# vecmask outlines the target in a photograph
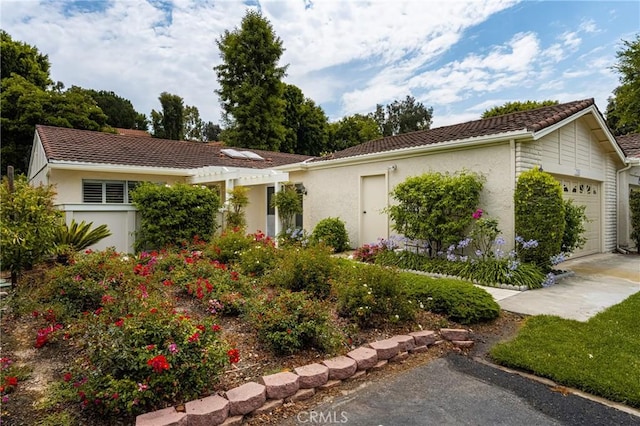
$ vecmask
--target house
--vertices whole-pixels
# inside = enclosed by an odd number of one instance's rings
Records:
[[[630,238],[631,230],[630,225],[629,194],[632,189],[640,190],[640,133],[617,137],[617,141],[626,156],[626,166],[618,172],[619,191],[618,202],[618,212],[619,216],[618,225],[618,233],[619,247],[627,249],[636,249],[635,242]]]
[[[249,186],[251,205],[247,218],[249,229],[267,230],[272,236],[279,232],[276,212],[268,206],[268,197],[290,178],[287,172],[276,170],[279,166],[303,162],[311,157],[305,156],[256,150],[229,149],[219,144],[157,139],[146,136],[133,136],[37,125],[35,132],[28,177],[32,184],[55,184],[57,194],[55,203],[64,213],[68,224],[71,220],[93,222],[95,226],[106,223],[113,234],[95,246],[99,249],[113,246],[120,251],[132,251],[138,222],[136,211],[129,199],[129,191],[142,181],[170,184],[181,182],[208,186],[217,191],[223,201],[227,191],[238,185]]]
[[[527,111],[373,140],[323,157],[312,157],[255,150],[230,149],[220,145],[127,136],[41,126],[37,126],[29,174],[33,183],[52,183],[58,186],[57,204],[66,212],[68,222],[73,218],[108,224],[115,235],[103,245],[131,250],[136,223],[135,209],[128,202],[126,190],[142,180],[167,183],[186,182],[216,187],[222,196],[235,185],[250,185],[250,203],[247,210],[248,230],[266,229],[269,235],[278,234],[277,212],[269,207],[268,199],[286,180],[304,187],[302,226],[309,231],[324,217],[339,217],[345,221],[352,246],[363,245],[394,233],[384,208],[394,201],[388,196],[393,187],[408,177],[431,171],[452,172],[464,169],[482,174],[486,179],[480,206],[498,220],[505,239],[511,242],[515,239],[513,197],[517,176],[522,172],[537,166],[550,173],[561,183],[564,195],[587,207],[587,243],[577,256],[614,250],[619,243],[618,234],[626,217],[618,217],[618,182],[622,174],[635,169],[627,167],[630,161],[609,130],[593,98]]]

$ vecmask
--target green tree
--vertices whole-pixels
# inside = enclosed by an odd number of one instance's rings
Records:
[[[0,124],[2,133],[1,166],[4,172],[8,165],[13,165],[18,173],[26,173],[28,168],[30,153],[34,137],[35,125],[39,124],[88,130],[100,130],[106,125],[106,116],[91,97],[82,89],[73,87],[65,92],[61,83],[52,89],[45,90],[37,86],[20,75],[14,73],[11,77],[2,78],[2,90],[0,94]]]
[[[242,229],[246,228],[245,208],[249,203],[249,195],[248,197],[249,188],[244,186],[236,186],[231,190],[227,191],[228,195],[227,201],[228,205],[226,213],[226,228],[233,229],[237,228]]]
[[[606,115],[607,121],[609,126],[613,131],[617,135],[640,132],[640,71],[640,35],[636,35],[635,41],[623,41],[624,47],[617,52],[618,63],[612,67],[621,75],[619,76],[621,85],[616,88],[613,93],[613,97],[609,98]]]
[[[328,151],[336,151],[348,148],[370,140],[379,139],[382,135],[379,129],[377,122],[370,116],[359,114],[345,117],[338,121],[329,124],[329,140],[327,148]]]
[[[222,131],[221,127],[217,124],[215,124],[210,121],[203,124],[203,137],[204,141],[219,141]]]
[[[523,261],[535,263],[543,269],[547,271],[551,269],[551,257],[561,253],[565,227],[565,210],[560,183],[552,176],[537,167],[521,174],[518,178],[514,195],[515,223],[515,231],[517,236],[522,237],[525,241],[534,240],[538,242],[538,246],[533,248],[520,250],[519,256]]]
[[[107,117],[106,123],[110,126],[116,128],[132,129],[137,128],[136,121],[138,119],[139,113],[135,110],[131,101],[119,96],[112,91],[108,91],[102,90],[98,91],[88,88],[87,92],[95,101],[100,108]]]
[[[35,86],[43,90],[53,83],[50,78],[50,63],[47,55],[43,55],[36,47],[19,41],[14,41],[10,35],[4,30],[0,30],[0,60],[1,65],[0,76],[1,79],[9,78],[14,74],[20,75]]]
[[[473,214],[477,207],[484,180],[480,175],[463,171],[453,175],[434,172],[412,177],[397,185],[390,194],[398,203],[387,208],[389,215],[393,222],[393,228],[408,238],[425,241],[429,244],[430,254],[434,256],[445,249],[448,245],[457,243],[464,238],[465,233],[473,219]]]
[[[227,30],[217,41],[223,63],[215,67],[220,88],[216,92],[220,97],[226,128],[223,137],[225,141],[234,146],[278,151],[285,138],[284,115],[283,85],[281,79],[285,76],[286,66],[277,66],[284,49],[281,39],[277,37],[269,21],[256,11],[248,11],[242,20],[240,27],[231,32]]]
[[[184,109],[183,128],[183,132],[185,140],[198,141],[205,141],[204,128],[204,123],[200,117],[199,111],[197,107],[187,105]]]
[[[61,212],[54,207],[53,201],[55,193],[52,187],[48,186],[31,187],[24,175],[18,175],[14,181],[12,191],[7,177],[3,178],[0,188],[0,215],[2,226],[0,226],[0,243],[2,247],[0,259],[0,269],[5,270],[10,270],[12,274],[12,283],[15,284],[18,276],[21,272],[44,260],[52,251],[54,247],[54,238],[60,222]]]
[[[382,136],[388,136],[406,133],[419,130],[425,130],[429,129],[432,121],[433,108],[427,108],[421,103],[416,101],[414,97],[407,95],[406,99],[401,101],[397,100],[385,106],[378,104],[375,112],[370,115],[376,122]]]
[[[296,214],[300,214],[303,210],[303,206],[301,194],[297,190],[294,184],[288,183],[282,185],[281,190],[273,194],[271,203],[273,207],[277,208],[282,226],[282,230],[285,232],[294,227],[294,219]]]
[[[530,110],[547,106],[557,105],[559,101],[550,100],[538,101],[534,101],[529,100],[522,102],[518,101],[512,102],[507,102],[501,106],[496,106],[487,110],[482,114],[481,118],[483,119],[517,112]]]
[[[153,131],[153,136],[157,138],[176,140],[184,140],[184,127],[185,109],[183,100],[179,95],[170,94],[166,92],[162,92],[159,98],[162,108],[161,112],[152,109],[151,116]]]
[[[316,105],[314,101],[309,98],[305,98],[304,94],[296,85],[284,84],[284,94],[285,106],[284,125],[286,129],[285,139],[279,150],[285,152],[308,155],[319,155],[326,150],[328,139],[328,120],[322,108]]]

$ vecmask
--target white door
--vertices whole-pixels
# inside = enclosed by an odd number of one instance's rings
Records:
[[[602,223],[601,212],[601,198],[600,183],[581,179],[560,179],[563,191],[563,197],[566,199],[572,199],[574,204],[587,206],[585,211],[588,221],[585,225],[586,231],[584,235],[587,241],[582,249],[576,251],[573,255],[574,257],[597,253],[601,253],[601,227]]]
[[[365,176],[361,177],[360,200],[361,198],[361,213],[359,245],[367,244],[376,242],[380,238],[388,239],[388,216],[383,210],[388,206],[388,195],[386,179],[386,175],[381,175]]]

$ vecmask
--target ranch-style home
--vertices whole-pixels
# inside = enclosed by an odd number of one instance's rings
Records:
[[[515,239],[513,193],[517,177],[521,172],[537,166],[554,175],[562,185],[564,195],[587,207],[587,244],[576,256],[611,251],[620,245],[628,246],[628,193],[631,186],[638,185],[639,151],[630,141],[628,151],[624,151],[609,130],[593,98],[517,113],[373,140],[323,157],[315,157],[227,147],[220,144],[177,141],[41,126],[37,126],[28,177],[33,184],[55,184],[58,192],[56,203],[65,212],[68,223],[71,219],[91,221],[96,225],[106,223],[114,234],[96,248],[114,246],[119,250],[131,252],[137,223],[135,208],[129,203],[128,191],[141,181],[169,184],[181,182],[210,186],[218,191],[223,199],[227,191],[237,185],[249,186],[250,203],[247,209],[248,231],[262,230],[273,236],[280,232],[277,211],[270,207],[269,198],[286,182],[296,183],[303,198],[303,213],[296,223],[309,231],[324,217],[338,217],[345,221],[353,247],[395,234],[384,208],[394,201],[388,196],[393,187],[408,177],[431,171],[454,172],[464,169],[482,174],[486,179],[480,205],[489,215],[498,218],[502,233],[507,241]]]

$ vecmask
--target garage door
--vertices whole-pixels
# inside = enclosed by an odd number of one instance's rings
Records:
[[[576,205],[583,205],[587,207],[585,211],[588,221],[585,225],[586,232],[584,236],[587,240],[583,248],[575,252],[572,256],[583,256],[600,252],[601,242],[601,202],[600,183],[585,180],[575,179],[563,179],[559,178],[563,191],[563,195],[565,199],[572,199]]]

